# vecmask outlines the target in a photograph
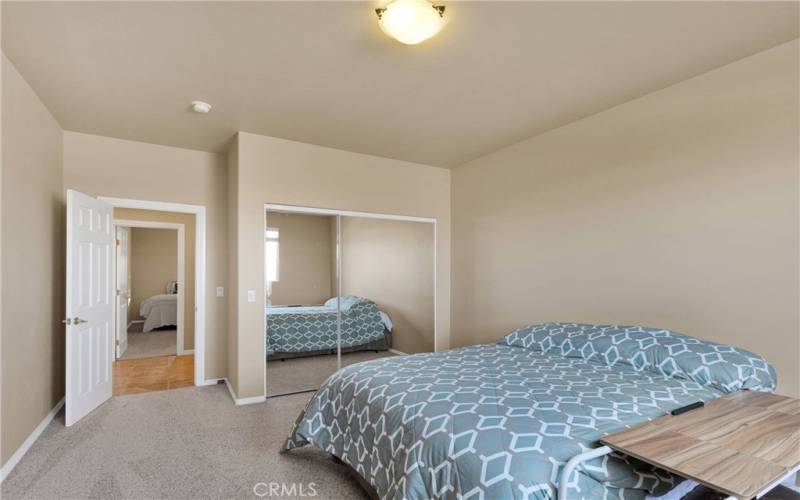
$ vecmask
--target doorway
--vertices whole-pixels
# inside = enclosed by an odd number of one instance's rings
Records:
[[[183,354],[187,352],[187,336],[193,339],[193,322],[187,321],[186,294],[186,268],[187,252],[185,223],[160,222],[149,220],[133,220],[121,217],[134,217],[138,214],[126,209],[114,209],[114,223],[116,238],[116,358],[124,360]],[[146,215],[177,220],[186,220],[179,214],[146,211]]]
[[[131,209],[115,207],[113,211],[113,224],[117,235],[115,266],[116,286],[116,360],[113,372],[113,395],[121,395],[173,389],[192,385],[194,328],[193,313],[195,309],[194,298],[194,215],[156,210]]]

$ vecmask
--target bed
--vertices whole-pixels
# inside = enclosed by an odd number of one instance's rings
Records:
[[[750,352],[668,331],[641,327],[550,323],[523,327],[505,336],[499,343],[473,346],[441,352],[379,359],[342,368],[326,380],[298,418],[282,451],[310,444],[323,449],[353,468],[381,499],[469,498],[502,499],[512,498],[555,499],[561,467],[572,457],[594,447],[603,435],[638,424],[698,400],[706,401],[739,390],[773,391],[777,383],[774,369],[762,358]],[[570,498],[640,498],[665,494],[679,483],[680,479],[625,457],[613,455],[589,462],[570,479]]]
[[[147,332],[166,326],[173,326],[177,325],[177,294],[160,294],[149,297],[141,302],[139,312],[140,316],[145,319],[142,331]]]
[[[327,354],[337,349],[337,300],[335,296],[321,306],[307,307],[270,307],[266,309],[267,321],[267,354],[269,359],[279,359],[320,354]],[[391,322],[387,316],[379,310],[375,302],[362,297],[352,296],[342,296],[340,300],[341,322],[341,347],[344,353],[359,350],[385,350],[391,348]]]

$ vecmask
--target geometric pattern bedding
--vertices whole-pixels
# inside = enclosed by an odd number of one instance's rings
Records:
[[[632,365],[637,371],[649,370],[679,378],[686,378],[729,393],[745,389],[751,389],[772,391],[776,386],[776,374],[774,368],[761,357],[745,350],[726,345],[703,340],[668,330],[636,326],[598,325],[567,323],[548,323],[537,325],[525,326],[507,335],[500,343],[543,352],[557,351],[563,357],[579,357],[589,360],[597,360],[611,366],[619,363]]]
[[[328,300],[323,307],[267,308],[267,353],[298,353],[332,349],[337,348],[337,323],[336,298]],[[377,305],[368,299],[352,296],[342,296],[340,305],[342,326],[341,341],[342,348],[364,345],[384,338],[384,327]]]
[[[533,498],[555,499],[561,468],[570,458],[597,445],[597,441],[606,434],[650,420],[691,402],[712,400],[728,391],[712,383],[704,383],[686,376],[679,370],[651,368],[640,363],[636,353],[623,352],[617,357],[607,344],[608,337],[588,328],[577,334],[580,325],[551,324],[525,328],[508,335],[501,343],[474,346],[442,352],[385,358],[342,368],[327,379],[299,417],[282,451],[311,443],[347,463],[369,482],[382,499],[462,498],[487,499]],[[570,498],[642,498],[647,494],[662,495],[680,480],[669,474],[628,458],[614,454],[585,463],[570,479]],[[707,350],[709,342],[687,343],[686,347],[714,381],[723,363],[764,367],[768,376],[760,386],[743,368],[744,384],[757,391],[775,388],[774,371],[762,358],[738,349],[735,357],[720,361]],[[645,351],[653,345],[674,345],[655,331],[636,330],[637,335],[626,337],[643,343]],[[603,355],[583,356],[562,344],[565,328],[571,332],[570,341]],[[609,345],[617,347],[625,335],[615,337]],[[635,365],[625,360],[636,357]]]

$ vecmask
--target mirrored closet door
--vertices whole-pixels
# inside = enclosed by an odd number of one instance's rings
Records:
[[[435,350],[435,288],[434,270],[435,223],[375,214],[341,215],[333,211],[314,212],[308,209],[270,205],[265,212],[266,380],[268,397],[315,390],[340,367],[381,358],[428,352]]]
[[[267,397],[317,389],[324,380],[338,368],[339,311],[337,265],[337,234],[338,216],[332,215],[266,210],[265,239]]]

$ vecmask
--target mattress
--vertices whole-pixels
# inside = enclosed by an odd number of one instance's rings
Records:
[[[594,447],[601,436],[644,422],[696,401],[706,401],[737,390],[774,390],[775,370],[761,358],[749,352],[663,330],[596,325],[550,324],[527,327],[508,334],[500,343],[472,346],[443,352],[386,358],[344,367],[327,379],[300,415],[282,451],[310,444],[329,452],[356,470],[383,499],[463,498],[555,498],[562,466],[572,457]],[[570,479],[570,498],[614,498],[637,499],[665,494],[682,480],[668,473],[616,454],[590,461]]]
[[[159,294],[148,298],[142,301],[139,312],[141,317],[146,318],[143,327],[143,332],[148,332],[160,327],[177,325],[178,316],[177,313],[177,294]]]

